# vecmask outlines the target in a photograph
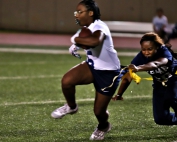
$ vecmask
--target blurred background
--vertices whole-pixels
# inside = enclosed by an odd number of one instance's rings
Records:
[[[70,38],[80,27],[76,26],[73,12],[75,11],[77,4],[82,0],[16,0],[0,0],[0,45],[4,44],[33,45],[40,45],[69,46],[71,45]],[[112,33],[113,39],[114,44],[116,48],[139,48],[139,41],[142,36],[145,32],[153,31],[152,26],[152,20],[156,13],[157,8],[161,8],[164,10],[164,14],[168,19],[169,24],[175,24],[177,21],[177,16],[174,14],[177,13],[177,0],[111,0],[96,0],[101,11],[101,19],[105,22],[109,22],[109,27]],[[177,40],[171,40],[173,48],[177,50]],[[14,34],[16,33],[24,33],[22,34]]]
[[[75,24],[73,13],[75,10],[77,3],[81,1],[79,0],[24,0],[0,0],[0,30],[11,30],[33,32],[57,33],[64,34],[71,33],[75,32],[78,27]],[[177,1],[175,0],[116,0],[96,0],[100,8],[102,14],[101,19],[104,21],[125,21],[148,22],[152,23],[152,17],[156,14],[156,9],[160,7],[163,8],[165,15],[168,17],[169,23],[173,23],[177,22],[177,16],[175,15],[177,12]]]

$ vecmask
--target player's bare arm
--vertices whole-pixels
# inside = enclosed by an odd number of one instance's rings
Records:
[[[132,80],[132,78],[131,78],[129,73],[126,73],[126,74],[123,78],[121,82],[121,84],[118,90],[117,95],[116,95],[111,99],[114,101],[119,100],[123,100],[122,94],[123,96],[123,94],[126,90],[130,84]]]
[[[147,64],[136,66],[132,64],[129,65],[129,69],[132,69],[133,72],[146,71],[148,71],[156,69],[167,64],[168,63],[168,59],[166,58],[159,58],[158,60],[147,63]]]
[[[75,40],[76,43],[79,44],[92,47],[98,46],[101,42],[102,43],[105,37],[105,35],[102,31],[98,30],[99,31],[96,31],[91,35],[87,37],[76,37]]]

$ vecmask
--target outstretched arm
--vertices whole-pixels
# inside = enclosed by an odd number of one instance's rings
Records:
[[[131,68],[133,72],[148,71],[157,69],[162,66],[166,65],[168,63],[168,59],[166,58],[160,58],[156,60],[148,63],[146,64],[141,65],[137,66],[133,65],[135,64],[130,64],[129,67],[130,70]]]

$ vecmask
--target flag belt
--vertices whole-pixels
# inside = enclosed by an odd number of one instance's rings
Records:
[[[152,77],[146,78],[142,78],[135,73],[131,71],[133,70],[129,69],[129,73],[131,78],[138,84],[139,84],[141,80],[147,80],[151,81],[154,79]],[[162,81],[162,85],[166,87],[168,85],[164,84],[169,80],[164,80],[166,81]],[[122,79],[127,75],[125,74]],[[175,73],[177,76],[177,71]]]

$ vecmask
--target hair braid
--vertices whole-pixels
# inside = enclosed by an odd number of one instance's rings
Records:
[[[93,19],[96,20],[100,19],[101,13],[100,15],[100,10],[97,4],[94,0],[83,0],[78,4],[82,4],[86,6],[86,7],[89,11],[93,11],[94,15],[93,13]]]

